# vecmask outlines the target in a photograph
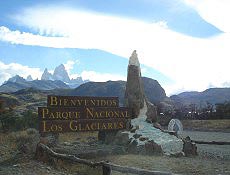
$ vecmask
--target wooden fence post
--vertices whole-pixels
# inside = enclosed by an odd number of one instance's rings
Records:
[[[104,165],[102,166],[103,174],[104,175],[111,175],[111,168],[108,166]]]

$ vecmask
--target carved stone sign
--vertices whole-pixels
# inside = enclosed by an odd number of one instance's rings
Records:
[[[119,107],[119,102],[118,97],[94,97],[72,96],[48,96],[47,101],[47,107],[38,107],[39,127],[40,133],[53,132],[70,132],[89,131],[114,130],[125,129],[127,121],[131,116],[131,109],[123,107]]]

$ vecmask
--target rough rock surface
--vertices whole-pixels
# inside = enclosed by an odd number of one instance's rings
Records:
[[[156,106],[151,103],[152,102],[147,101],[146,104],[147,102],[147,110],[146,114],[147,118],[146,121],[150,123],[158,122],[157,121],[157,110]]]
[[[172,155],[177,154],[182,152],[183,146],[183,141],[175,136],[164,132],[157,128],[153,127],[152,123],[150,123],[146,122],[146,117],[147,107],[146,102],[144,106],[140,111],[140,115],[136,118],[131,120],[131,124],[133,128],[137,128],[134,132],[124,131],[128,133],[129,133],[129,137],[131,141],[130,143],[133,147],[132,141],[133,142],[137,143],[136,147],[140,147],[146,150],[146,148],[149,149],[149,145],[145,148],[145,144],[150,142],[154,143],[154,148],[152,152],[164,153],[164,154],[168,155]],[[136,139],[135,139],[134,135],[142,135]],[[145,140],[140,139],[142,137],[149,138]]]
[[[125,97],[125,102],[128,107],[132,108],[133,112],[133,118],[136,118],[139,114],[141,108],[143,108],[144,104],[144,98],[145,100],[144,94],[142,82],[141,77],[140,65],[138,59],[137,55],[135,50],[134,50],[130,58],[128,68],[128,73],[126,86]]]
[[[53,80],[53,75],[52,74],[48,72],[47,68],[46,67],[41,77],[41,80]]]
[[[113,144],[120,145],[128,145],[130,142],[129,134],[127,133],[121,132],[123,131],[118,131],[114,139]]]
[[[137,55],[136,50],[134,50],[129,60],[128,71],[127,81],[126,85],[125,98],[125,102],[128,107],[132,108],[132,117],[135,118],[139,115],[140,111],[140,109],[144,107],[144,103],[146,100],[147,105],[147,109],[148,109],[146,114],[147,116],[147,121],[151,123],[156,122],[157,120],[157,112],[156,106],[149,102],[145,96],[144,91],[143,85],[141,77],[141,73],[140,64]]]
[[[70,81],[69,75],[68,74],[63,64],[59,65],[59,66],[55,68],[53,75],[53,78],[56,80],[60,80],[64,82],[69,83]]]

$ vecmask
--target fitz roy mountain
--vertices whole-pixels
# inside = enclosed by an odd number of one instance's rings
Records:
[[[31,76],[29,75],[25,80],[24,78],[17,75],[11,78],[0,86],[0,92],[16,92],[16,91],[28,88],[33,88],[41,90],[63,89],[75,88],[79,86],[84,83],[88,82],[88,80],[83,81],[81,77],[77,77],[76,79],[70,79],[68,74],[63,64],[62,64],[55,68],[55,70],[53,74],[52,74],[48,72],[47,67],[44,71],[42,75],[41,80],[33,80]]]
[[[75,88],[84,83],[88,82],[88,80],[83,81],[81,77],[77,77],[76,79],[70,79],[68,74],[63,64],[60,65],[55,68],[55,69],[53,74],[49,73],[47,67],[44,71],[42,75],[41,80],[59,80],[67,84],[71,88]]]
[[[66,83],[69,83],[70,81],[69,75],[68,74],[63,64],[59,65],[59,66],[55,68],[53,75],[52,74],[48,72],[47,67],[44,71],[42,75],[41,80],[58,80],[62,81]]]

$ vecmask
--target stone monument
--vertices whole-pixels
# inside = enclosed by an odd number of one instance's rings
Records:
[[[145,106],[143,105],[147,105],[147,114],[146,112],[147,117],[146,121],[152,123],[157,121],[157,110],[156,106],[149,102],[145,96],[144,91],[143,85],[141,77],[141,72],[140,65],[136,51],[137,50],[134,50],[129,60],[128,70],[127,77],[126,89],[125,94],[125,102],[127,107],[132,108],[133,116],[133,118],[137,118],[140,113],[140,109],[141,109]]]
[[[144,102],[145,98],[144,93],[143,86],[141,78],[141,74],[140,65],[137,55],[136,50],[134,50],[129,60],[128,70],[127,75],[127,79],[125,95],[125,103],[128,107],[132,108],[132,112],[133,118],[135,118],[139,115],[140,111],[140,109],[144,107]]]
[[[144,93],[143,85],[141,79],[141,72],[140,65],[137,54],[136,50],[134,50],[129,60],[127,79],[126,89],[125,94],[125,99],[126,107],[132,108],[132,113],[133,111],[131,122],[131,129],[128,131],[121,131],[116,135],[114,140],[116,141],[120,140],[119,144],[120,143],[124,143],[128,148],[128,152],[144,154],[178,154],[182,153],[183,145],[183,141],[175,136],[164,132],[157,126],[157,110],[155,105],[149,102],[147,98]]]

